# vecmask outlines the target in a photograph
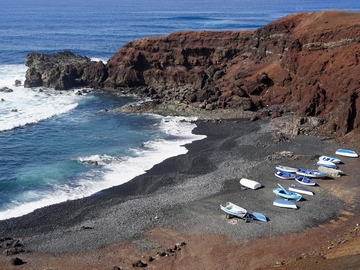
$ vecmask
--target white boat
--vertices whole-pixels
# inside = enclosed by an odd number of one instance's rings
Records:
[[[222,210],[227,213],[227,214],[232,216],[236,216],[240,218],[245,218],[245,217],[247,214],[247,210],[237,205],[230,202],[226,202],[226,203],[222,205],[222,203],[220,206],[221,210]]]
[[[290,201],[283,199],[275,199],[273,203],[274,207],[275,206],[286,208],[297,209],[297,208],[296,204]]]
[[[331,162],[335,164],[337,164],[341,163],[341,160],[338,158],[327,156],[322,155],[322,156],[319,157],[319,161],[327,161]]]
[[[291,185],[289,188],[289,190],[297,193],[300,193],[308,195],[314,195],[314,193],[306,187],[305,186],[301,186]]]
[[[297,168],[290,167],[286,166],[278,165],[276,167],[277,170],[290,173],[297,173],[295,172],[299,169]]]
[[[259,183],[259,182],[245,178],[242,178],[240,181],[240,183],[241,185],[254,190],[259,188],[263,186]]]
[[[316,166],[320,166],[336,169],[338,169],[338,166],[334,163],[330,161],[320,160],[316,163]]]
[[[309,178],[302,175],[298,175],[295,177],[295,181],[296,181],[301,184],[304,185],[312,186],[316,185],[316,182],[313,180]]]
[[[358,155],[355,151],[347,149],[339,149],[337,150],[336,150],[335,154],[344,156],[349,157],[358,157]]]
[[[299,168],[296,172],[296,174],[311,178],[323,178],[327,176],[327,174],[323,172],[317,171],[319,170],[313,170],[301,168]]]
[[[296,175],[296,173],[293,173],[282,171],[277,170],[274,174],[275,176],[281,179],[288,180],[295,179]]]

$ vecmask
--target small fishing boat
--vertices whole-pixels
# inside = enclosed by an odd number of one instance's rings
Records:
[[[266,216],[261,213],[255,212],[251,212],[253,213],[249,213],[249,217],[255,220],[257,220],[261,221],[266,222],[268,221]]]
[[[334,163],[330,161],[320,160],[316,163],[316,166],[320,166],[336,169],[338,169],[338,166]]]
[[[293,184],[289,187],[289,190],[297,193],[300,193],[308,195],[314,195],[314,193],[306,187],[304,186],[297,186]]]
[[[260,188],[262,186],[259,182],[245,178],[242,178],[240,181],[240,183],[241,185],[254,190]]]
[[[282,171],[282,172],[297,173],[295,172],[299,169],[297,168],[290,167],[286,166],[278,165],[276,166],[276,170]]]
[[[312,170],[301,168],[299,168],[296,172],[297,175],[301,175],[306,177],[315,178],[323,178],[327,176],[325,172],[321,172],[317,170]]]
[[[296,173],[293,173],[282,171],[277,170],[274,174],[275,176],[281,179],[288,180],[295,179],[296,175]]]
[[[287,190],[284,188],[279,184],[278,184],[280,188],[274,188],[273,191],[276,195],[284,198],[298,201],[301,200],[302,196],[303,195],[298,194],[298,193]]]
[[[299,175],[295,177],[295,181],[296,181],[301,184],[304,185],[312,186],[316,185],[316,182],[313,180],[304,176],[300,175]]]
[[[297,208],[296,204],[290,201],[282,199],[275,199],[273,203],[274,206],[283,207],[281,208],[286,208],[297,209]]]
[[[222,210],[227,213],[227,214],[231,216],[235,216],[241,218],[245,218],[247,214],[247,210],[237,205],[230,202],[226,202],[226,203],[222,205],[222,203],[220,206],[221,210]]]
[[[336,150],[335,154],[348,157],[358,157],[358,155],[355,151],[347,149],[340,149]]]
[[[335,164],[337,164],[341,163],[341,160],[338,158],[327,156],[322,155],[322,156],[319,157],[319,161],[327,161],[331,162]]]

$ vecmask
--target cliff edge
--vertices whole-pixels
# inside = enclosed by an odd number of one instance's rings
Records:
[[[180,32],[161,37],[145,38],[130,42],[116,52],[105,65],[100,62],[82,61],[75,60],[69,64],[58,63],[55,72],[51,65],[40,65],[45,61],[34,61],[44,54],[33,53],[27,56],[28,71],[26,77],[25,86],[49,86],[57,89],[84,86],[108,89],[150,97],[153,101],[146,105],[148,109],[162,108],[166,105],[183,110],[198,111],[213,113],[220,111],[226,116],[278,117],[287,112],[293,112],[299,121],[308,121],[315,118],[319,134],[338,137],[351,142],[360,141],[356,136],[360,123],[360,101],[358,94],[360,87],[360,52],[360,13],[340,11],[324,11],[289,15],[258,29],[250,31],[226,31]]]

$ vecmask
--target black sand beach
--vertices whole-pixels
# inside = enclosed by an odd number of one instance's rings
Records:
[[[276,197],[272,190],[280,183],[287,189],[295,180],[282,180],[275,177],[273,173],[277,164],[314,169],[317,155],[333,155],[338,146],[333,142],[319,137],[303,136],[288,138],[288,142],[274,142],[274,135],[277,131],[269,129],[269,121],[226,120],[228,121],[199,121],[193,133],[208,135],[205,139],[186,145],[189,153],[168,159],[154,167],[145,174],[137,177],[126,184],[103,191],[90,197],[43,208],[25,216],[0,222],[0,236],[18,239],[26,252],[15,255],[24,258],[27,262],[23,269],[30,269],[34,254],[49,254],[54,257],[69,253],[75,254],[122,244],[143,252],[152,249],[158,244],[147,232],[158,229],[175,231],[173,240],[182,241],[181,237],[196,237],[204,235],[221,235],[226,237],[230,243],[236,245],[270,237],[299,234],[309,229],[321,226],[340,219],[346,213],[353,213],[358,210],[357,203],[359,182],[355,180],[358,159],[347,159],[339,166],[347,175],[340,178],[329,178],[316,180],[318,185],[312,188],[314,196],[304,195],[302,200],[296,203],[299,208],[295,210],[275,207],[272,203]],[[232,225],[218,206],[228,201],[238,204],[251,212],[260,212],[268,216],[268,222],[253,221],[246,223],[235,218],[236,222]],[[258,190],[242,189],[238,181],[243,177],[254,179],[264,186]],[[335,236],[329,234],[328,238],[320,239],[322,245]],[[291,152],[293,156],[282,155],[283,150]],[[179,268],[163,268],[159,266],[155,269],[181,269]],[[357,222],[351,221],[350,227],[354,227]],[[266,267],[259,262],[255,267]],[[249,269],[253,269],[253,264],[248,264]],[[268,246],[270,252],[274,247]],[[90,267],[86,269],[99,269]]]

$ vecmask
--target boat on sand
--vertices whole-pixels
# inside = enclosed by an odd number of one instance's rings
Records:
[[[273,203],[274,206],[283,207],[281,208],[286,208],[297,209],[297,208],[296,204],[290,201],[283,199],[275,199]]]
[[[242,178],[240,181],[240,183],[241,185],[254,190],[260,188],[262,186],[259,182],[245,178]]]
[[[278,184],[280,188],[274,188],[273,191],[276,195],[284,198],[298,201],[301,200],[302,197],[303,196],[295,192],[287,190],[284,188],[279,184]]]
[[[335,164],[337,164],[341,163],[341,160],[338,158],[327,156],[322,155],[322,156],[319,157],[319,161],[327,161],[331,162]]]
[[[316,185],[316,182],[315,181],[311,179],[301,175],[297,175],[295,178],[295,182],[296,181],[301,184],[304,185],[312,186]]]
[[[311,190],[304,186],[297,186],[293,184],[289,187],[289,190],[297,193],[300,193],[308,195],[314,195],[314,194]]]
[[[320,166],[336,169],[338,169],[338,166],[334,163],[330,161],[320,160],[316,163],[316,166]]]
[[[221,204],[220,206],[221,210],[222,210],[231,216],[227,216],[227,217],[234,216],[241,218],[245,218],[247,214],[247,210],[235,204],[230,202],[226,202],[225,204]]]
[[[274,174],[275,176],[281,179],[288,180],[295,179],[296,175],[296,173],[293,173],[282,171],[277,170]]]
[[[291,167],[279,165],[277,165],[276,168],[276,170],[282,171],[283,172],[296,173],[296,170],[297,172],[298,168]]]
[[[348,157],[358,157],[358,155],[355,151],[347,149],[340,149],[336,150],[335,154]]]
[[[301,175],[310,178],[323,178],[327,176],[325,172],[321,172],[317,170],[312,170],[303,168],[299,168],[296,172],[297,175]]]

